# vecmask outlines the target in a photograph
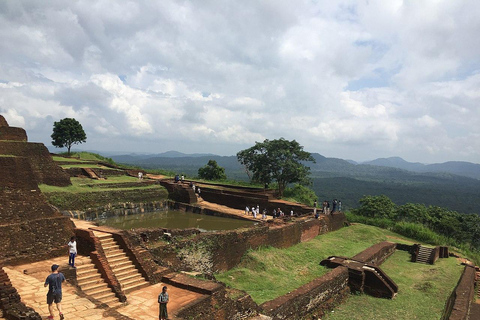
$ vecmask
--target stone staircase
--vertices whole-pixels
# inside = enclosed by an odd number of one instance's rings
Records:
[[[433,252],[435,249],[422,246],[419,247],[419,251],[416,261],[417,262],[419,263],[432,264],[432,256]]]
[[[119,282],[124,293],[131,292],[151,285],[143,277],[139,271],[120,246],[115,241],[112,235],[104,232],[94,231],[95,235],[100,241],[108,262],[114,274]]]
[[[119,307],[123,305],[115,295],[115,294],[101,276],[101,275],[90,260],[90,263],[87,263],[77,266],[77,281],[79,286],[84,293],[89,296],[107,305],[111,308]]]
[[[99,180],[97,179],[102,179],[90,168],[82,168],[84,172],[88,175],[89,178]]]

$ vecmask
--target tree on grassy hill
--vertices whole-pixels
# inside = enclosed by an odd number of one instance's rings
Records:
[[[378,196],[366,196],[359,200],[361,206],[356,210],[356,214],[359,214],[363,216],[378,218],[388,218],[393,219],[396,213],[396,206],[391,199],[384,195]]]
[[[305,161],[316,162],[309,152],[303,151],[303,146],[294,140],[290,141],[280,138],[281,139],[269,140],[267,139],[262,142],[256,142],[254,146],[237,153],[237,159],[248,171],[253,173],[252,180],[264,184],[274,182],[278,182],[278,193],[281,198],[288,183],[303,183],[307,182],[310,168],[300,162]]]
[[[225,180],[227,177],[225,173],[225,169],[223,167],[219,166],[215,160],[209,160],[207,164],[207,165],[198,169],[198,174],[199,178],[207,180]]]
[[[79,144],[85,142],[87,138],[82,126],[76,119],[72,118],[64,118],[58,122],[54,122],[53,131],[51,136],[52,140],[52,145],[59,148],[66,147],[68,151],[68,155],[70,155],[71,146],[74,144]]]

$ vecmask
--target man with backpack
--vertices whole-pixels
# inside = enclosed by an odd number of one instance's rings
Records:
[[[63,320],[64,316],[62,312],[61,302],[62,298],[62,284],[66,279],[64,275],[58,271],[59,265],[53,264],[51,268],[52,273],[47,277],[45,282],[44,287],[49,287],[47,295],[47,302],[50,315],[47,319],[54,319],[54,315],[53,302],[55,302],[61,320]]]

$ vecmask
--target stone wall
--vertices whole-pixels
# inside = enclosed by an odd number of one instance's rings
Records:
[[[453,291],[446,303],[446,305],[441,320],[476,320],[469,317],[470,311],[474,297],[475,293],[475,267],[466,265],[463,272],[461,277],[456,287]]]
[[[173,273],[163,276],[162,282],[191,291],[199,293],[204,295],[204,297],[196,300],[190,304],[184,307],[178,312],[177,317],[184,319],[199,319],[206,320],[223,319],[236,320],[247,319],[258,314],[260,309],[248,294],[243,291],[233,289],[229,289],[218,283],[211,281],[200,280],[180,274]]]
[[[23,128],[11,127],[8,124],[8,123],[4,117],[0,115],[0,140],[4,140],[23,141],[28,141],[26,132]]]
[[[395,252],[396,247],[396,243],[389,242],[385,241],[374,245],[366,249],[360,253],[351,258],[365,263],[378,266],[382,264],[387,258]]]
[[[323,216],[319,219],[301,218],[288,222],[277,221],[246,229],[200,234],[193,238],[178,241],[174,238],[171,244],[159,242],[156,247],[152,247],[150,250],[155,259],[164,266],[177,270],[191,270],[209,274],[230,269],[237,265],[247,250],[265,246],[284,248],[312,239],[314,236],[339,229],[347,219],[343,214],[339,213],[331,216]],[[132,232],[131,237],[141,238],[140,234]]]
[[[97,208],[106,206],[111,208],[118,207],[128,207],[128,203],[154,203],[167,198],[167,193],[164,188],[158,187],[159,188],[120,190],[113,190],[98,192],[90,192],[78,193],[60,192],[44,193],[50,203],[62,210],[86,210],[92,208]]]
[[[29,160],[22,157],[0,157],[1,176],[0,186],[0,261],[7,261],[12,264],[19,262],[27,262],[42,258],[61,255],[65,254],[65,247],[73,233],[73,224],[68,218],[61,215],[59,211],[49,205],[35,182],[35,174],[31,169]]]
[[[20,157],[25,157],[29,162],[34,174],[35,180],[37,184],[45,184],[57,186],[67,186],[71,184],[69,175],[60,167],[54,162],[47,148],[41,143],[35,143],[12,141],[0,141],[0,155],[6,155]],[[1,176],[3,170],[0,173]]]
[[[21,302],[21,299],[16,289],[12,286],[9,278],[5,271],[0,266],[0,308],[3,312],[4,318],[10,320],[41,320],[42,318],[38,313]]]
[[[264,313],[270,316],[274,319],[302,319],[322,317],[326,311],[330,310],[344,300],[350,291],[348,285],[348,269],[345,267],[338,267],[321,277],[316,279],[285,295],[264,303],[261,307]]]

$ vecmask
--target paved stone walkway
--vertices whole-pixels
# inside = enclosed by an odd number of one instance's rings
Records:
[[[66,258],[57,258],[32,264],[12,267],[4,267],[5,272],[8,274],[12,284],[17,290],[23,303],[37,311],[45,320],[49,314],[46,302],[46,294],[49,289],[44,287],[45,278],[50,274],[50,266],[55,263],[60,264],[64,264]],[[75,288],[67,283],[63,283],[62,290],[63,297],[62,302],[63,311],[66,319],[87,320],[105,319],[112,320],[116,319],[113,317],[103,317],[105,309],[99,309],[88,299],[79,297],[75,292]],[[58,313],[55,311],[55,319],[59,319]]]
[[[121,314],[137,320],[149,320],[158,319],[159,306],[157,301],[159,293],[161,292],[162,288],[165,284],[160,283],[138,290],[128,293],[127,296],[128,304],[116,310]],[[176,319],[176,314],[181,308],[197,299],[203,297],[203,295],[175,287],[167,284],[170,302],[168,304],[169,319]]]

